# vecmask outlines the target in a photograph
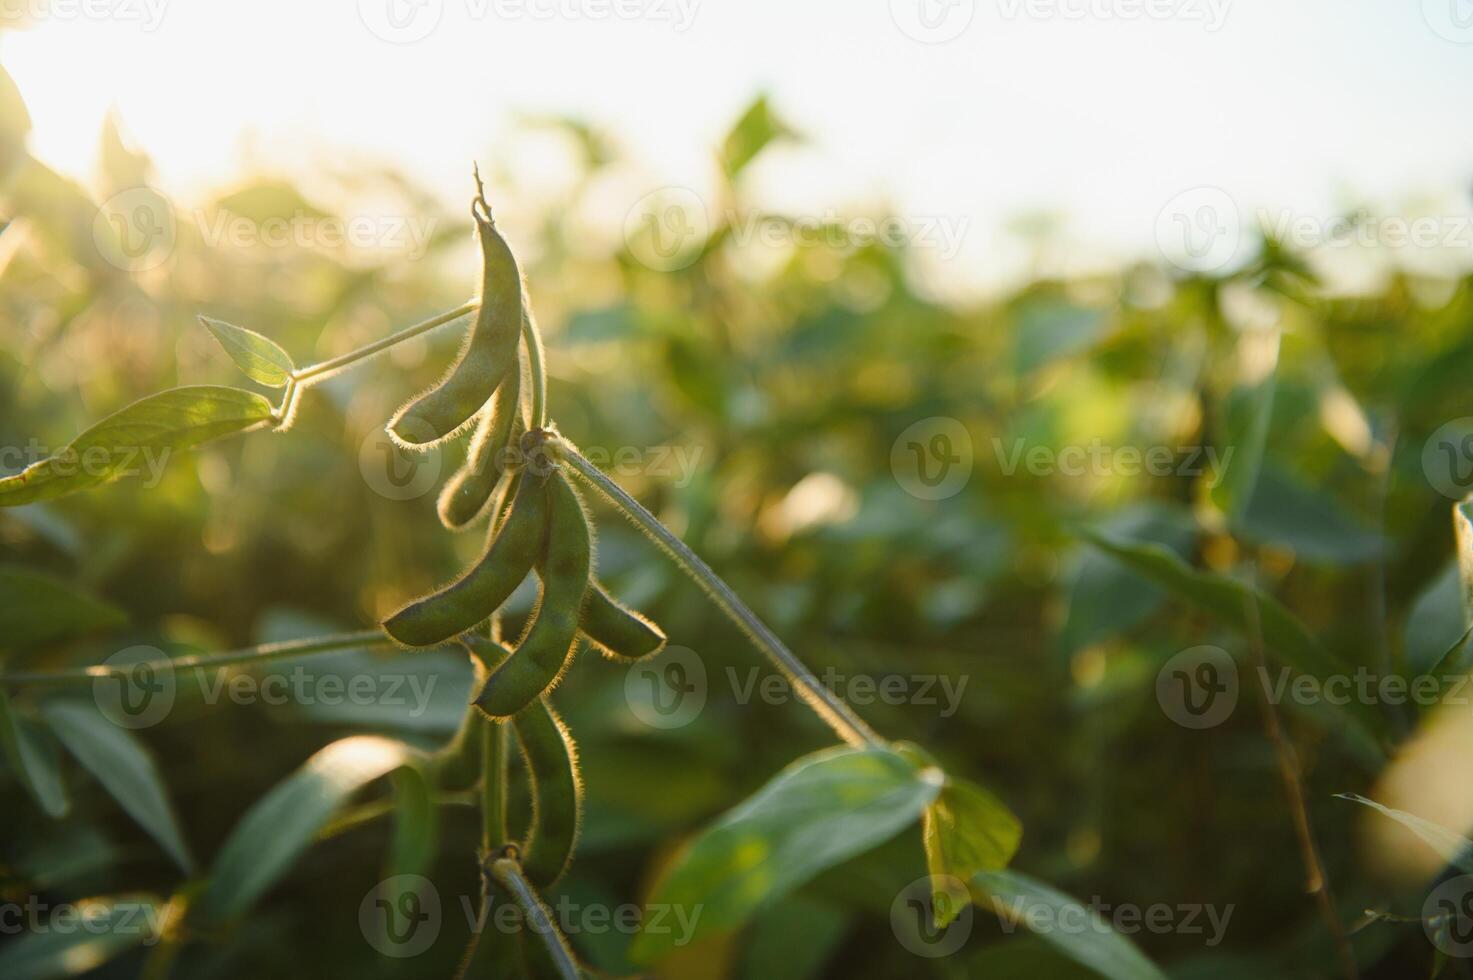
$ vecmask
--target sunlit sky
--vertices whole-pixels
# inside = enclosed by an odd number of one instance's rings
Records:
[[[1467,212],[1473,174],[1473,4],[1468,0],[545,0],[86,0],[51,0],[52,14],[27,30],[0,35],[0,58],[16,80],[36,120],[32,151],[60,171],[91,182],[103,116],[115,106],[134,142],[154,158],[161,185],[178,199],[200,198],[259,169],[297,175],[367,160],[401,166],[454,201],[464,197],[469,160],[495,158],[521,112],[555,112],[581,116],[611,131],[654,187],[667,182],[707,191],[715,181],[712,150],[739,111],[761,90],[810,140],[764,159],[750,177],[760,201],[802,213],[887,204],[905,213],[965,219],[969,231],[947,274],[975,281],[1019,271],[1024,252],[1007,229],[1018,216],[1043,211],[1067,217],[1063,239],[1077,257],[1148,254],[1163,206],[1181,191],[1204,185],[1226,189],[1240,206],[1321,215],[1360,202],[1404,214],[1417,207]],[[926,43],[926,23],[939,23],[943,43]],[[25,9],[41,0],[3,0],[2,10]]]

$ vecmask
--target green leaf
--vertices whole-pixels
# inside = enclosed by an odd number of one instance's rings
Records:
[[[52,731],[72,756],[97,779],[118,802],[164,849],[186,873],[192,873],[193,863],[154,761],[133,733],[116,725],[91,706],[74,701],[54,700],[41,705],[42,715]]]
[[[422,875],[430,868],[436,852],[438,815],[429,784],[421,770],[407,765],[395,771],[393,781],[395,793],[394,804],[394,825],[387,873],[390,878],[399,875]]]
[[[315,754],[299,770],[256,802],[236,826],[218,856],[198,908],[202,918],[215,921],[227,920],[243,914],[290,866],[312,842],[318,831],[350,795],[367,783],[411,761],[412,752],[404,743],[376,736],[355,736],[332,743]]]
[[[1006,922],[1025,925],[1066,956],[1111,980],[1165,980],[1165,976],[1132,942],[1116,932],[1094,911],[1070,896],[1020,872],[1002,870],[977,873],[971,882],[980,892],[989,897],[994,910]],[[1088,925],[1080,929],[1077,923],[1082,909],[1088,914]]]
[[[923,839],[929,873],[933,881],[933,907],[937,928],[943,928],[956,918],[967,900],[966,894],[956,894],[952,882],[966,883],[977,872],[1004,869],[1016,852],[1022,836],[1022,824],[1003,803],[983,788],[968,781],[949,778],[938,796],[926,809],[923,818]]]
[[[1249,636],[1252,619],[1250,611],[1256,605],[1258,623],[1265,646],[1293,668],[1323,682],[1352,673],[1351,668],[1322,647],[1299,620],[1272,596],[1227,576],[1191,567],[1165,548],[1155,545],[1118,542],[1086,527],[1080,532],[1087,541],[1147,578],[1167,588],[1174,595],[1211,614],[1234,630]],[[1339,718],[1351,723],[1363,749],[1377,749],[1375,717],[1364,704],[1330,705]]]
[[[1216,484],[1209,487],[1210,500],[1233,524],[1241,516],[1253,495],[1266,447],[1276,394],[1279,339],[1276,335],[1271,348],[1272,366],[1260,378],[1233,390],[1223,402],[1218,425],[1220,436],[1217,441],[1225,455],[1231,449],[1234,454],[1230,464],[1224,466]],[[1245,335],[1238,340],[1240,344],[1262,343],[1261,338]]]
[[[674,950],[675,940],[736,929],[765,903],[777,900],[822,871],[887,840],[916,819],[939,792],[942,779],[939,769],[919,767],[894,750],[841,748],[813,754],[790,765],[757,794],[719,819],[687,847],[653,892],[652,903],[685,910],[702,909],[694,935],[684,936],[674,929],[643,930],[632,945],[630,955],[636,962],[650,962]]]
[[[1300,558],[1331,564],[1354,564],[1372,561],[1383,553],[1386,543],[1383,536],[1359,523],[1330,495],[1314,490],[1272,463],[1265,463],[1262,467],[1248,503],[1234,530],[1245,539],[1292,549]]]
[[[65,816],[70,808],[61,777],[59,752],[54,742],[44,728],[16,714],[5,691],[0,691],[0,745],[11,768],[44,812],[55,819]]]
[[[17,650],[93,632],[117,628],[127,623],[127,616],[120,608],[77,589],[57,577],[15,566],[0,566],[0,650]]]
[[[822,976],[826,966],[841,946],[850,922],[850,912],[831,903],[795,894],[773,903],[757,914],[747,934],[739,976],[744,980],[808,980]]]
[[[9,980],[47,980],[89,973],[128,950],[157,940],[159,922],[163,911],[158,897],[144,894],[127,894],[103,898],[89,899],[76,903],[77,911],[85,920],[72,930],[51,929],[29,933],[8,941],[0,951],[0,975]]]
[[[249,329],[201,315],[197,318],[213,335],[225,351],[246,376],[261,384],[276,388],[284,387],[297,369],[289,353],[267,337]]]
[[[760,96],[752,103],[729,132],[724,142],[722,152],[722,163],[728,175],[734,177],[741,173],[763,149],[775,140],[797,136],[796,132],[774,113],[766,96]]]
[[[1442,826],[1407,812],[1391,808],[1354,793],[1335,794],[1339,798],[1358,803],[1371,808],[1400,823],[1426,843],[1446,861],[1465,873],[1473,874],[1473,841]]]
[[[0,479],[0,506],[13,506],[70,495],[130,475],[160,473],[173,451],[186,449],[269,421],[273,415],[270,402],[258,393],[226,386],[186,386],[163,391],[134,402],[88,429],[59,452],[31,465],[16,475]]]
[[[1081,352],[1096,343],[1111,321],[1104,311],[1082,307],[1055,300],[1032,300],[1018,309],[1014,340],[1014,364],[1019,375],[1028,374],[1054,360]]]
[[[1463,614],[1459,566],[1456,562],[1449,562],[1423,589],[1415,600],[1404,626],[1403,635],[1404,652],[1408,671],[1415,676],[1433,670],[1455,644],[1460,648],[1460,639],[1466,631]]]

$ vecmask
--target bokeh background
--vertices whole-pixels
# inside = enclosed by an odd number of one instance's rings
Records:
[[[1306,886],[1275,752],[1253,697],[1207,731],[1182,727],[1156,693],[1161,666],[1202,643],[1246,655],[1242,640],[1079,542],[1081,524],[1164,544],[1200,567],[1256,574],[1341,659],[1390,676],[1425,672],[1463,631],[1450,505],[1469,487],[1458,460],[1440,469],[1433,434],[1473,431],[1469,187],[1473,172],[1473,30],[1460,3],[1182,3],[1132,17],[1133,4],[647,3],[601,17],[578,5],[117,3],[7,4],[0,28],[0,411],[1,475],[20,469],[26,445],[55,446],[133,399],[176,384],[239,383],[197,313],[259,329],[306,363],[341,353],[466,300],[478,268],[468,214],[473,160],[523,265],[548,344],[553,417],[584,450],[627,460],[617,476],[715,567],[812,666],[846,677],[933,678],[935,697],[858,709],[888,737],[914,740],[1009,803],[1027,828],[1017,865],[1087,900],[1233,906],[1221,944],[1178,931],[1135,939],[1173,978],[1334,976],[1329,940]],[[290,434],[249,434],[173,460],[157,486],[134,480],[55,503],[0,511],[0,561],[52,573],[127,610],[125,628],[33,642],[17,626],[0,639],[9,670],[88,664],[140,643],[177,655],[367,626],[471,561],[482,541],[439,528],[433,482],[459,465],[456,448],[418,461],[394,455],[380,429],[395,406],[439,376],[459,341],[446,327],[311,390]],[[586,656],[556,697],[578,741],[589,804],[576,867],[561,890],[587,906],[637,902],[678,843],[832,736],[797,704],[738,703],[756,655],[649,545],[607,513],[597,555],[602,576],[705,664],[709,697],[689,725],[658,729],[634,708],[621,671]],[[1376,704],[1411,750],[1371,759],[1318,713],[1286,711],[1319,844],[1366,976],[1427,975],[1436,952],[1416,916],[1438,859],[1385,820],[1332,795],[1360,792],[1462,832],[1472,823],[1463,703],[1439,711]],[[925,869],[917,834],[906,833],[766,910],[746,932],[688,950],[661,968],[673,978],[1089,976],[1044,943],[979,912],[961,952],[920,956],[892,928],[892,903]],[[143,738],[157,759],[194,852],[212,855],[248,805],[334,737],[369,730],[434,746],[458,724],[470,678],[456,658],[428,654],[411,668],[442,679],[426,709],[208,704],[191,691]],[[404,962],[379,956],[359,930],[359,902],[381,876],[389,829],[381,820],[347,829],[312,850],[238,931],[190,946],[176,972],[191,977],[448,975],[465,942],[464,918],[450,914],[433,949]],[[5,773],[0,884],[7,898],[173,890],[178,871],[99,788],[73,772],[74,813],[59,824],[43,817]],[[476,894],[474,814],[446,805],[433,877],[447,907]],[[959,476],[934,493],[906,448],[942,433]],[[575,935],[578,952],[601,971],[628,973],[625,934]],[[367,653],[313,659],[315,672],[388,669]],[[1158,448],[1173,461],[1156,474],[1123,465],[1118,451]],[[137,976],[143,952],[110,961],[97,975]],[[1238,454],[1220,480],[1205,451]],[[1364,924],[1367,908],[1410,919]],[[1062,462],[1101,446],[1082,471]]]

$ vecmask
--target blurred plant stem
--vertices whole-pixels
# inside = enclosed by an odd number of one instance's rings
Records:
[[[479,300],[472,300],[450,311],[440,314],[367,345],[334,358],[294,371],[292,378],[298,386],[308,386],[324,379],[337,371],[389,349],[397,344],[421,335],[476,311],[479,306]]]
[[[366,630],[350,633],[272,643],[212,654],[154,660],[129,664],[101,664],[67,670],[24,672],[0,674],[0,686],[47,685],[70,686],[90,683],[103,678],[127,679],[139,671],[151,670],[157,672],[213,668],[249,664],[352,649],[397,647],[395,643],[379,630]]]
[[[688,575],[704,589],[715,604],[742,629],[753,643],[798,690],[805,703],[847,743],[862,747],[880,747],[887,744],[835,694],[823,686],[811,672],[708,565],[642,505],[610,479],[560,435],[555,442],[558,453],[582,479],[608,499],[663,550]]]

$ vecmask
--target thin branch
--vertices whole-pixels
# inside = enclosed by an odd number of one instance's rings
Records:
[[[319,381],[341,369],[382,352],[396,345],[470,314],[478,310],[480,301],[476,299],[468,302],[455,309],[438,315],[355,350],[294,372],[293,377],[299,385],[309,385]]]
[[[1306,888],[1316,898],[1323,918],[1334,942],[1344,975],[1349,980],[1357,980],[1358,970],[1346,932],[1336,907],[1332,888],[1314,838],[1298,756],[1281,724],[1277,707],[1264,686],[1260,685],[1266,732],[1274,746],[1289,805],[1307,879]],[[1246,608],[1249,638],[1257,677],[1267,677],[1267,665],[1256,593],[1250,589],[1247,593]]]
[[[649,536],[680,568],[703,588],[718,607],[745,632],[751,641],[795,687],[805,701],[845,742],[856,746],[879,747],[887,744],[833,692],[823,686],[811,672],[708,565],[636,500],[605,475],[570,443],[558,436],[557,450],[579,476],[613,503],[637,526]]]
[[[521,907],[532,932],[544,942],[561,977],[565,980],[579,980],[580,974],[573,955],[560,931],[554,924],[541,900],[523,874],[519,864],[515,859],[503,857],[492,862],[491,868],[493,876],[506,888]]]
[[[0,686],[44,685],[65,686],[82,685],[106,678],[127,679],[140,669],[161,672],[214,668],[245,664],[252,664],[351,649],[397,647],[385,634],[376,629],[357,632],[266,644],[213,654],[161,659],[130,664],[100,664],[66,670],[23,672],[0,674]]]

